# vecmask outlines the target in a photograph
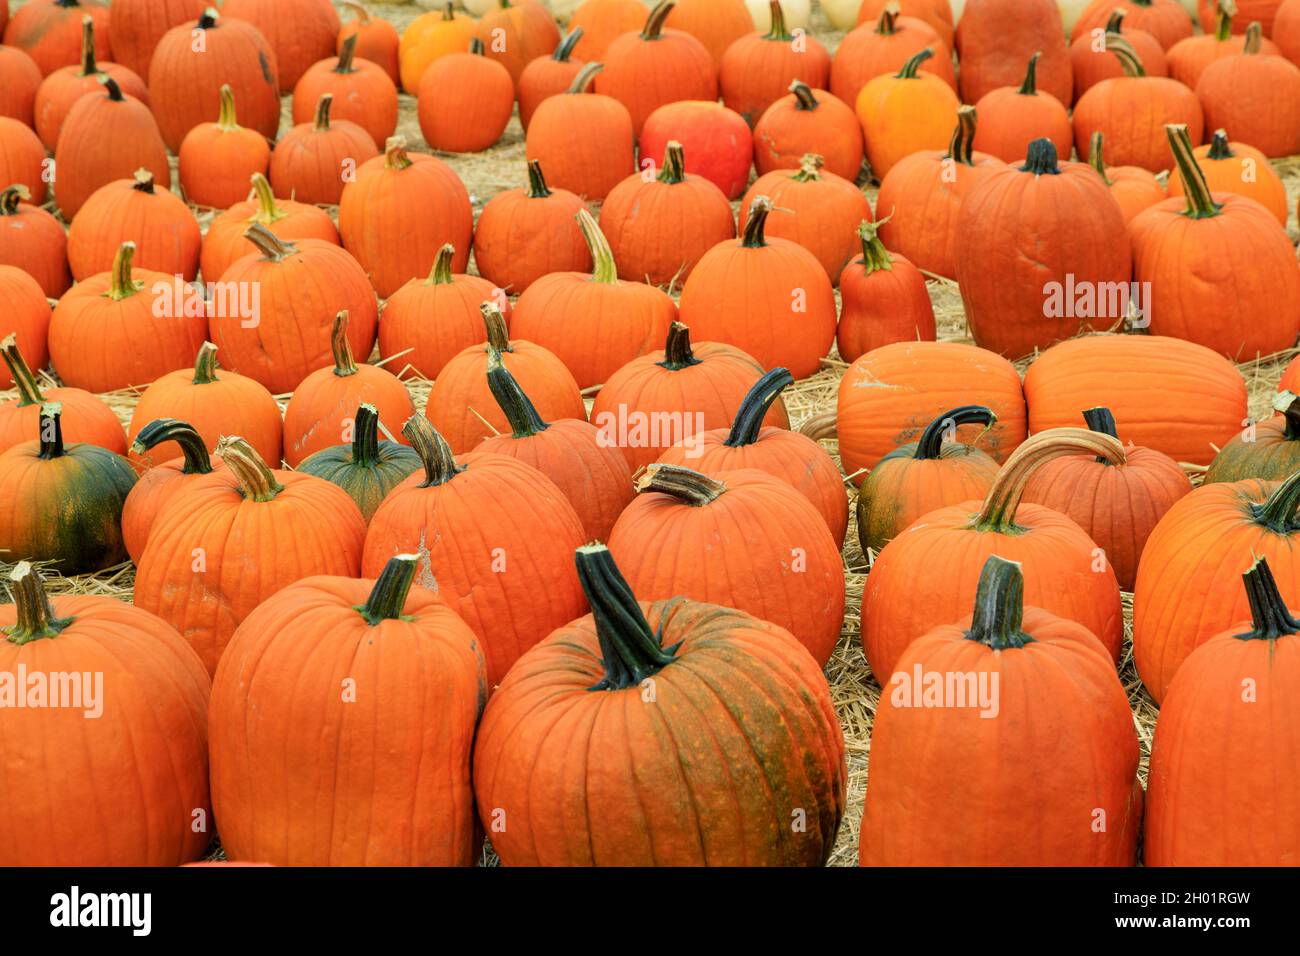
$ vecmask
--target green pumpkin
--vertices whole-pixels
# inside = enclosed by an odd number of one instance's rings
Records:
[[[393,441],[380,441],[378,435],[379,416],[375,406],[362,403],[355,418],[353,442],[349,445],[338,445],[318,451],[300,463],[297,470],[326,480],[340,487],[354,499],[367,523],[389,492],[422,465],[420,457],[411,447]]]
[[[1277,481],[1285,480],[1300,469],[1300,397],[1288,391],[1282,391],[1276,397],[1273,408],[1283,414],[1256,424],[1232,437],[1222,448],[1211,463],[1204,477],[1204,483],[1237,481],[1250,478]]]
[[[128,560],[120,525],[123,503],[136,481],[136,472],[125,458],[99,446],[83,443],[64,445],[61,427],[61,404],[49,402],[41,408],[39,440],[24,442],[0,455],[0,499],[9,504],[0,520],[0,559],[8,561],[52,562],[52,567],[64,575],[97,571]]]

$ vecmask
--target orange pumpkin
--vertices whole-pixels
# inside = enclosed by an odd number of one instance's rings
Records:
[[[1228,128],[1243,141],[1251,144],[1269,157],[1281,157],[1300,152],[1300,67],[1280,56],[1262,53],[1260,44],[1261,36],[1258,24],[1252,23],[1246,34],[1245,52],[1219,59],[1205,68],[1196,86],[1196,94],[1204,111],[1206,124],[1209,129]]]
[[[900,17],[891,6],[881,11],[877,22],[863,24],[850,31],[837,47],[829,75],[829,90],[846,104],[854,105],[863,86],[881,74],[896,73],[921,50],[930,49],[935,55],[920,64],[919,71],[938,76],[956,92],[957,82],[952,63],[951,47],[927,23],[909,16]]]
[[[644,4],[637,0],[585,0],[574,11],[567,24],[571,30],[580,28],[584,31],[574,48],[574,53],[587,62],[594,62],[602,59],[610,43],[623,33],[638,30],[644,24],[646,13]],[[751,18],[748,23],[736,22],[737,36],[753,28]]]
[[[1166,197],[1165,189],[1150,171],[1136,166],[1108,166],[1105,162],[1103,150],[1103,133],[1096,129],[1091,137],[1088,163],[1101,176],[1112,196],[1119,205],[1126,225],[1142,211],[1163,201]]]
[[[270,183],[259,171],[251,176],[252,198],[233,205],[212,220],[203,241],[200,259],[201,271],[206,281],[215,281],[238,259],[258,251],[257,247],[244,236],[254,223],[263,226],[285,241],[317,239],[336,245],[340,244],[338,232],[328,213],[316,207],[295,201],[275,198]]]
[[[414,93],[418,88],[424,72],[437,58],[455,53],[464,52],[477,35],[477,22],[468,16],[455,17],[452,2],[447,2],[441,12],[431,11],[418,17],[408,25],[400,40],[399,51],[401,86],[407,93]]]
[[[955,32],[952,5],[946,0],[862,0],[858,7],[854,23],[859,25],[876,22],[882,14],[893,5],[897,5],[899,14],[906,17],[922,20],[935,30],[950,49],[953,45]]]
[[[54,387],[42,389],[18,347],[15,333],[10,333],[0,343],[0,355],[9,372],[17,397],[0,403],[0,453],[38,436],[42,407],[48,402],[61,404],[63,411],[63,434],[69,443],[93,444],[118,454],[126,453],[126,442],[121,424],[112,409],[96,395],[76,387]]]
[[[109,22],[112,33],[114,59],[143,78],[148,77],[154,49],[168,30],[176,26],[197,20],[208,4],[207,0],[113,0],[109,12]]]
[[[803,156],[810,152],[821,155],[828,171],[851,182],[856,181],[861,169],[864,152],[861,128],[854,111],[836,96],[825,91],[815,91],[798,80],[791,82],[789,95],[777,100],[762,114],[754,128],[754,164],[760,176],[777,169],[798,169],[801,165]]]
[[[963,102],[974,103],[993,89],[1016,84],[1023,75],[1024,64],[1034,52],[1041,51],[1043,56],[1038,69],[1039,86],[1063,103],[1071,99],[1073,90],[1072,71],[1061,13],[1056,0],[967,0],[956,30],[955,41],[961,64],[960,91]]]
[[[48,363],[48,333],[51,311],[44,292],[34,278],[17,267],[0,264],[0,299],[6,303],[6,312],[0,322],[0,339],[5,339],[12,334],[16,337],[16,347],[40,369]],[[6,366],[0,366],[0,389],[8,389],[15,383]]]
[[[1271,211],[1285,229],[1289,215],[1288,201],[1285,186],[1263,152],[1253,146],[1238,142],[1229,142],[1226,130],[1217,129],[1210,144],[1196,147],[1194,155],[1212,193],[1235,193],[1252,198]],[[1182,176],[1177,166],[1171,173],[1168,182],[1168,195],[1172,197],[1184,195]]]
[[[1082,34],[1070,44],[1070,52],[1074,81],[1074,96],[1076,101],[1088,90],[1104,79],[1117,78],[1125,75],[1123,64],[1117,55],[1105,47],[1105,33],[1121,34],[1134,49],[1148,76],[1170,76],[1169,63],[1162,45],[1154,36],[1142,30],[1122,28],[1127,11],[1121,7],[1115,9],[1101,34]]]
[[[801,31],[797,41],[786,27],[780,0],[770,0],[771,26],[767,32],[750,33],[729,45],[720,62],[719,81],[724,104],[741,115],[752,127],[768,106],[783,96],[792,80],[802,81],[811,87],[825,89],[829,81],[831,58],[819,41]]]
[[[1261,18],[1257,16],[1237,18],[1238,6],[1235,0],[1217,0],[1217,12],[1210,17],[1210,23],[1203,34],[1182,39],[1168,50],[1169,74],[1194,90],[1205,68],[1218,59],[1244,52],[1247,41],[1246,25]],[[1278,44],[1265,37],[1260,40],[1262,53],[1284,55]],[[1289,57],[1293,62],[1300,57]]]
[[[37,135],[27,126],[17,120],[7,117],[0,117],[0,181],[8,185],[20,185],[27,190],[31,199],[38,205],[44,203],[48,193],[46,151]]]
[[[955,123],[960,103],[951,88],[934,75],[918,73],[919,65],[935,54],[927,48],[912,57],[897,74],[883,74],[869,81],[858,94],[855,110],[863,128],[867,158],[875,177],[880,180],[902,159],[919,151],[943,148]]]
[[[1190,16],[1178,0],[1093,0],[1076,21],[1071,33],[1072,40],[1091,33],[1097,29],[1105,27],[1116,9],[1124,10],[1128,27],[1146,32],[1156,38],[1164,48],[1168,49],[1181,40],[1193,35],[1193,24]]]
[[[733,43],[753,32],[755,23],[743,0],[677,0],[665,21],[665,27],[687,33],[702,43],[713,58],[715,64],[720,70],[725,53]],[[644,9],[638,4],[637,15],[632,23],[619,32],[631,32],[640,27],[644,18]],[[590,58],[600,58],[587,51],[583,53]]]
[[[560,41],[559,29],[550,12],[537,0],[498,0],[498,6],[485,14],[479,23],[477,35],[486,48],[486,55],[502,64],[507,70],[516,88],[526,65],[534,59],[551,53]]]
[[[859,224],[857,233],[861,243],[862,257],[846,264],[839,277],[841,311],[836,340],[841,359],[850,363],[873,349],[896,342],[913,341],[934,341],[937,336],[934,312],[924,276],[904,255],[889,253],[878,235],[880,224],[865,220]]]
[[[602,201],[611,189],[636,169],[633,145],[635,132],[632,117],[627,108],[614,97],[585,92],[596,74],[604,68],[601,63],[587,62],[566,93],[543,100],[534,113],[525,141],[526,158],[530,161],[540,161],[550,172],[552,183],[589,200]]]
[[[582,26],[572,28],[556,47],[550,56],[538,57],[527,64],[520,76],[518,87],[519,120],[526,134],[533,113],[544,99],[561,94],[570,87],[584,64],[582,60],[572,58],[573,48],[583,34]]]
[[[68,237],[68,258],[74,277],[79,280],[110,271],[123,243],[133,242],[139,268],[169,276],[178,275],[191,282],[198,273],[201,238],[198,223],[187,205],[170,191],[156,188],[153,175],[148,169],[139,169],[132,178],[108,183],[91,195],[72,222]]]
[[[130,69],[114,63],[97,61],[95,45],[94,20],[86,15],[83,19],[82,50],[80,65],[62,67],[49,74],[38,88],[34,105],[36,130],[46,148],[54,150],[63,123],[70,109],[81,96],[101,92],[100,76],[112,76],[124,92],[149,106],[149,95],[143,79]]]
[[[376,144],[385,142],[396,130],[398,115],[397,86],[380,65],[358,57],[357,48],[359,39],[348,38],[343,44],[337,57],[319,61],[309,68],[293,88],[292,117],[295,124],[305,123],[312,119],[321,95],[332,94],[334,101],[333,115],[336,120],[347,120],[362,127]]]
[[[973,148],[1009,162],[1024,159],[1028,154],[1030,143],[1039,138],[1049,139],[1056,148],[1058,155],[1069,156],[1073,138],[1069,114],[1065,106],[1049,93],[1037,91],[1036,70],[1040,54],[1036,52],[1030,59],[1024,82],[1018,87],[1001,87],[986,93],[975,107],[982,118]]]
[[[339,203],[344,189],[360,165],[380,154],[368,132],[362,126],[347,120],[331,119],[333,94],[322,94],[316,109],[314,121],[293,126],[279,142],[271,157],[269,178],[274,191],[282,197],[311,204],[334,205]]]
[[[62,67],[77,64],[80,58],[83,20],[89,16],[100,39],[101,52],[108,58],[112,55],[108,0],[30,0],[17,10],[4,30],[4,43],[27,51],[46,77]]]
[[[1261,22],[1265,36],[1271,35],[1277,17],[1286,0],[1241,0],[1239,6],[1241,15],[1232,31],[1237,34],[1244,34],[1248,23],[1256,21]],[[1199,21],[1205,33],[1212,33],[1221,14],[1225,0],[1199,0],[1198,7]]]
[[[41,70],[26,52],[16,47],[0,45],[0,115],[16,119],[29,127],[34,127],[34,108],[35,98],[42,80]]]
[[[484,151],[499,141],[513,113],[515,88],[510,73],[502,63],[485,56],[482,41],[475,39],[469,52],[453,54],[440,58],[425,71],[419,86],[418,118],[425,140],[431,147],[442,151],[466,153]]]
[[[341,27],[339,16],[330,0],[223,0],[223,16],[243,19],[260,31],[270,45],[278,70],[280,88],[285,91],[293,89],[309,67],[333,54]]]
[[[1300,64],[1300,4],[1294,0],[1286,0],[1278,10],[1273,27],[1273,37],[1280,52],[1294,63]]]
[[[343,0],[340,6],[354,14],[354,18],[343,25],[336,40],[336,52],[342,55],[351,37],[356,36],[355,56],[380,66],[395,86],[400,82],[399,35],[396,27],[388,20],[371,16],[364,5],[354,0]]]
[[[66,235],[62,225],[47,211],[29,203],[32,194],[25,185],[14,184],[0,190],[0,264],[17,267],[37,280],[47,298],[58,298],[72,284],[66,258]]]
[[[187,423],[173,419],[157,419],[145,426],[133,440],[130,449],[133,455],[144,456],[157,445],[164,442],[174,442],[182,449],[182,457],[153,466],[143,473],[127,495],[123,506],[121,520],[123,542],[132,562],[139,563],[154,522],[170,500],[196,479],[214,471],[205,440]],[[217,467],[225,467],[218,459]]]
[[[238,125],[233,92],[228,84],[222,86],[220,112],[216,122],[196,126],[187,133],[180,148],[178,168],[181,187],[187,199],[195,204],[225,210],[241,202],[249,194],[249,181],[254,174],[267,174],[272,153],[265,137],[256,131]]]

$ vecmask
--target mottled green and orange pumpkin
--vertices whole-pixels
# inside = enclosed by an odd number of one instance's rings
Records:
[[[1272,406],[1279,414],[1268,420],[1249,423],[1226,442],[1210,464],[1203,483],[1230,482],[1251,478],[1280,482],[1300,470],[1300,397],[1289,391],[1280,391],[1275,398]]]
[[[380,412],[373,404],[361,403],[353,418],[351,442],[320,449],[301,461],[296,470],[325,479],[345,490],[358,506],[364,519],[368,522],[388,493],[422,465],[419,455],[409,446],[394,440],[381,440],[379,436]]]

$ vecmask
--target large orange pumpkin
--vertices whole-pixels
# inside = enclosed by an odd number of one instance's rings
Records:
[[[7,368],[17,396],[0,404],[0,453],[18,444],[32,440],[38,435],[41,409],[47,402],[59,403],[64,409],[65,435],[68,442],[94,444],[118,454],[126,453],[125,436],[120,423],[112,409],[96,395],[76,387],[41,387],[19,348],[16,335],[10,332],[0,343],[0,356]]]
[[[29,191],[29,201],[36,205],[42,205],[47,197],[50,166],[45,149],[40,139],[32,129],[16,119],[0,116],[0,181],[10,186],[22,186]]]
[[[857,232],[861,245],[861,257],[848,261],[839,277],[841,311],[836,337],[837,349],[842,360],[850,363],[873,349],[896,342],[915,341],[934,341],[937,336],[934,312],[924,276],[905,256],[889,252],[878,236],[880,224],[865,220],[858,225]]]
[[[269,178],[275,193],[284,198],[315,205],[336,205],[358,166],[379,155],[378,150],[369,133],[361,126],[351,121],[332,119],[333,95],[325,92],[320,98],[313,121],[293,126],[278,143],[271,157]]]
[[[1126,10],[1120,7],[1115,9],[1103,30],[1098,29],[1089,34],[1082,34],[1072,41],[1070,51],[1074,81],[1074,96],[1076,101],[1088,90],[1104,79],[1117,78],[1126,75],[1123,64],[1116,52],[1106,49],[1105,33],[1121,34],[1133,47],[1147,74],[1162,77],[1170,75],[1169,61],[1159,40],[1144,30],[1123,28]]]
[[[178,153],[178,168],[181,187],[187,199],[195,205],[226,209],[239,203],[248,196],[250,179],[255,174],[265,175],[269,169],[271,151],[266,139],[261,133],[238,125],[233,91],[228,84],[222,86],[220,112],[216,122],[195,126],[187,133]]]
[[[30,56],[19,48],[0,44],[0,115],[16,119],[30,127],[34,127],[34,101],[43,77],[41,70]]]
[[[0,264],[0,300],[6,303],[6,311],[0,321],[0,339],[7,339],[12,333],[16,338],[16,348],[38,368],[44,368],[48,362],[48,333],[51,310],[45,294],[36,279],[15,266]],[[0,389],[8,389],[15,383],[6,366],[0,365]]]
[[[1243,52],[1246,44],[1245,26],[1259,17],[1237,18],[1238,6],[1235,0],[1218,0],[1216,14],[1204,34],[1183,38],[1168,50],[1169,74],[1194,90],[1205,68],[1218,59]],[[1261,39],[1261,51],[1272,54],[1282,54],[1281,48],[1270,39]]]
[[[1072,98],[1072,72],[1061,13],[1056,0],[967,0],[958,23],[955,38],[961,65],[961,94],[964,102],[975,103],[992,89],[1016,84],[1023,75],[1024,64],[1035,51],[1043,52],[1038,71],[1039,86],[1065,104]]]
[[[158,444],[173,442],[181,448],[182,456],[150,467],[143,473],[127,495],[122,508],[121,521],[123,543],[132,561],[138,563],[143,553],[151,529],[159,514],[169,501],[192,481],[215,470],[202,436],[187,423],[173,419],[157,419],[146,425],[132,441],[130,451],[134,456],[143,457]],[[217,467],[224,467],[219,459]]]
[[[37,92],[34,105],[36,130],[47,149],[54,149],[63,123],[70,109],[81,96],[101,92],[100,77],[112,76],[124,92],[149,105],[149,96],[144,80],[129,68],[110,62],[97,60],[93,19],[86,15],[82,21],[82,51],[80,65],[62,67],[49,74],[42,82]]]
[[[363,4],[352,0],[343,0],[341,6],[355,15],[353,19],[344,24],[340,30],[336,42],[336,51],[341,55],[352,37],[356,35],[355,55],[381,67],[395,86],[400,82],[400,40],[397,28],[388,20],[372,16]]]
[[[1168,49],[1181,40],[1193,35],[1193,22],[1187,11],[1178,0],[1094,0],[1076,21],[1071,34],[1071,39],[1076,39],[1100,28],[1104,28],[1117,8],[1125,12],[1127,26],[1147,32],[1156,38],[1164,48]]]
[[[723,103],[743,117],[752,127],[770,104],[785,95],[791,81],[799,80],[814,88],[826,88],[829,81],[831,58],[820,42],[802,30],[797,38],[787,29],[780,0],[770,0],[771,24],[767,32],[751,33],[731,43],[721,58],[718,77]]]
[[[486,48],[486,55],[505,66],[516,89],[525,66],[535,58],[550,54],[560,42],[560,33],[555,20],[548,9],[536,0],[497,0],[498,6],[485,14],[478,25],[477,35]]]
[[[376,144],[384,143],[395,132],[398,118],[398,98],[395,84],[382,67],[358,56],[357,47],[359,39],[349,38],[343,44],[337,57],[320,61],[308,69],[293,89],[292,115],[295,125],[311,121],[320,97],[329,92],[333,97],[333,117],[337,120],[348,120],[362,127]]]
[[[829,171],[852,182],[860,174],[864,151],[861,128],[853,110],[836,96],[825,91],[816,91],[796,79],[791,84],[788,95],[772,103],[754,126],[754,163],[759,175],[778,169],[798,169],[805,154],[814,153],[822,156]]]
[[[452,2],[446,2],[441,11],[432,10],[419,16],[408,25],[402,34],[399,46],[400,76],[402,88],[408,93],[414,94],[425,71],[437,58],[467,50],[471,41],[477,37],[477,22],[467,16],[456,17]]]
[[[204,237],[200,257],[200,268],[205,281],[217,281],[237,259],[258,252],[258,247],[244,236],[252,225],[261,225],[285,241],[317,239],[336,245],[340,244],[338,231],[327,212],[314,206],[285,199],[276,199],[269,181],[260,171],[251,175],[251,198],[235,204],[213,218]]]
[[[931,49],[935,55],[920,64],[919,71],[936,75],[956,91],[957,83],[951,51],[951,42],[945,42],[930,24],[910,16],[900,16],[892,6],[887,6],[880,12],[878,21],[857,26],[846,35],[836,49],[829,76],[829,90],[846,104],[855,105],[859,92],[869,81],[882,74],[898,72],[908,61],[922,50]]]
[[[4,43],[23,50],[31,56],[44,75],[48,76],[60,67],[75,65],[80,57],[83,20],[89,16],[100,39],[101,52],[108,58],[112,55],[108,0],[31,0],[15,11],[11,20],[4,28]]]
[[[109,21],[113,39],[113,52],[115,60],[142,77],[148,77],[154,49],[168,30],[176,26],[197,20],[208,4],[208,0],[113,0],[109,10]]]
[[[189,207],[163,184],[159,189],[152,172],[141,168],[132,177],[107,183],[90,195],[77,214],[69,230],[67,253],[73,275],[79,281],[110,270],[123,242],[134,242],[139,268],[192,281],[198,274],[201,240],[199,225]]]
[[[1254,199],[1270,211],[1285,229],[1290,213],[1285,185],[1262,151],[1243,142],[1229,141],[1227,131],[1218,128],[1209,144],[1196,147],[1194,156],[1212,194],[1219,192],[1240,194]],[[1168,195],[1172,197],[1184,195],[1182,175],[1176,166],[1168,178]]]
[[[1300,67],[1280,56],[1262,52],[1259,24],[1252,23],[1246,34],[1245,46],[1242,53],[1218,59],[1205,68],[1196,86],[1196,94],[1204,111],[1206,126],[1210,129],[1225,127],[1241,140],[1254,146],[1269,157],[1289,156],[1300,151]]]
[[[743,0],[677,0],[665,21],[665,26],[694,36],[708,50],[719,70],[726,52],[736,41],[754,32],[755,23]],[[633,22],[618,33],[635,31],[644,21],[644,6],[638,3],[635,17],[629,9],[628,16],[633,18]],[[598,59],[603,50],[596,51],[584,46],[584,55],[590,59]]]
[[[293,89],[310,66],[333,55],[341,25],[340,19],[331,0],[224,0],[223,15],[230,18],[238,18],[250,23],[266,37],[278,65],[280,88],[286,92]]]
[[[513,81],[505,66],[485,55],[482,42],[476,38],[468,52],[456,53],[440,58],[424,72],[418,92],[418,119],[425,141],[434,149],[446,152],[469,153],[487,150],[499,141],[513,113],[515,98]]]
[[[618,99],[598,93],[587,93],[587,88],[604,66],[597,62],[588,62],[565,93],[545,99],[534,112],[525,141],[525,151],[528,162],[538,161],[548,170],[552,184],[568,190],[588,200],[602,201],[610,190],[636,169],[634,150],[635,130],[631,113]]]
[[[37,280],[47,298],[58,298],[72,284],[66,257],[67,238],[62,225],[49,212],[30,203],[31,192],[25,185],[12,184],[0,190],[0,263],[20,269]]]
[[[645,5],[639,0],[584,0],[574,11],[568,22],[569,29],[582,28],[583,34],[574,47],[574,53],[586,62],[594,62],[602,59],[610,43],[623,33],[638,30],[643,26],[646,14]],[[754,28],[752,19],[744,21],[737,18],[735,28],[735,37]],[[724,0],[723,6],[731,5],[731,0]],[[715,55],[720,57],[720,51]]]
[[[953,90],[932,74],[918,73],[919,65],[934,55],[928,47],[909,59],[897,74],[883,74],[872,79],[858,93],[854,109],[863,127],[867,158],[874,176],[880,180],[900,161],[916,152],[942,148],[956,122],[960,102]]]
[[[1103,149],[1104,136],[1101,130],[1094,130],[1090,142],[1088,163],[1099,175],[1120,207],[1126,226],[1142,211],[1163,201],[1167,195],[1165,189],[1151,171],[1135,166],[1110,166],[1106,164]]]
[[[1059,155],[1068,157],[1072,146],[1072,128],[1066,106],[1050,94],[1037,90],[1036,71],[1041,54],[1037,52],[1031,57],[1023,83],[1018,87],[999,87],[984,95],[975,107],[982,118],[974,143],[974,148],[1010,163],[1028,157],[1030,143],[1044,137],[1053,143]]]
[[[520,124],[526,132],[533,113],[544,99],[561,94],[570,87],[585,62],[572,57],[573,48],[583,34],[582,26],[572,28],[556,47],[550,56],[538,57],[527,64],[520,76],[518,87],[518,100]]]

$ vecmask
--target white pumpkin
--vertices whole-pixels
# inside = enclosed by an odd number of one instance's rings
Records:
[[[1072,30],[1074,25],[1083,13],[1091,4],[1092,0],[1057,0],[1067,34]]]
[[[787,30],[798,28],[808,30],[811,14],[811,0],[780,0]],[[744,0],[758,30],[763,33],[770,31],[770,7],[769,0]]]
[[[855,27],[862,0],[819,0],[819,6],[834,30],[848,31]]]

